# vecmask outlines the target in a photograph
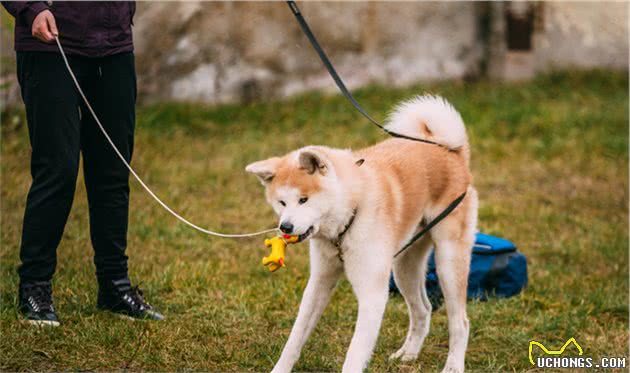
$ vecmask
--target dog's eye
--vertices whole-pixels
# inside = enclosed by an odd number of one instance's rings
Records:
[[[303,197],[301,198],[300,198],[298,202],[300,205],[306,203],[308,201],[308,197]]]
[[[279,199],[279,203],[283,206],[286,206],[286,203],[284,201],[280,200]]]

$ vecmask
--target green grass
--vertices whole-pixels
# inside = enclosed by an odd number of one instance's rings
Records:
[[[570,337],[575,337],[588,356],[628,356],[628,82],[626,74],[597,71],[585,73],[554,73],[528,83],[512,84],[450,82],[402,89],[371,87],[357,92],[357,98],[378,119],[398,101],[420,92],[442,94],[462,112],[471,138],[475,183],[480,194],[479,229],[513,240],[528,257],[530,282],[524,294],[510,299],[468,304],[471,332],[466,364],[470,371],[523,371],[531,368],[527,356],[528,341],[534,338],[550,348],[558,348]],[[86,197],[82,179],[58,254],[58,266],[53,288],[63,327],[40,331],[20,324],[15,306],[20,229],[26,193],[29,185],[29,145],[22,112],[3,113],[2,140],[2,190],[0,276],[0,370],[149,370],[270,371],[288,336],[308,275],[307,247],[303,244],[289,248],[288,268],[271,275],[259,263],[264,253],[262,238],[235,240],[207,237],[183,226],[162,210],[132,181],[129,241],[131,277],[145,289],[149,300],[169,318],[163,323],[128,322],[95,310],[96,285],[88,229]],[[238,232],[258,229],[275,224],[275,217],[265,203],[259,182],[242,170],[250,162],[309,144],[359,148],[385,138],[340,97],[309,94],[285,102],[213,107],[190,104],[161,104],[139,108],[134,167],[164,200],[195,223],[219,230]],[[402,344],[407,328],[406,308],[401,297],[391,296],[369,371],[436,371],[445,363],[448,339],[445,309],[435,311],[430,334],[419,359],[412,363],[389,362],[386,357]],[[295,368],[299,371],[339,371],[353,331],[357,305],[348,282],[343,280]]]

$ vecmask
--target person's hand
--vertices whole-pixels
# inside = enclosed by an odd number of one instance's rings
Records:
[[[37,15],[34,20],[32,26],[32,35],[36,38],[43,42],[50,43],[54,41],[56,36],[58,36],[58,32],[54,16],[49,10],[44,10]]]

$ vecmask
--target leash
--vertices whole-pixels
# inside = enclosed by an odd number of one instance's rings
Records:
[[[103,134],[117,155],[130,172],[140,184],[153,198],[157,202],[167,211],[176,218],[182,222],[196,230],[209,235],[226,238],[241,238],[261,235],[277,231],[277,228],[269,229],[256,232],[235,234],[222,233],[203,228],[189,221],[177,213],[159,198],[145,183],[133,169],[116,146],[101,123],[81,88],[75,75],[70,65],[60,42],[59,38],[55,35],[55,40],[64,62],[67,70],[71,77],[83,101]]]
[[[345,98],[367,119],[374,125],[387,134],[393,137],[405,139],[434,145],[443,147],[443,145],[437,143],[429,140],[413,137],[391,131],[386,128],[367,113],[346,87],[343,81],[330,61],[327,55],[319,43],[299,9],[294,1],[287,1],[287,3],[304,33],[309,40],[313,48],[316,52],[328,72]]]
[[[310,42],[328,72],[343,95],[360,113],[374,125],[389,135],[393,137],[444,147],[444,146],[432,141],[400,134],[389,130],[370,116],[362,107],[346,87],[343,81],[330,61],[328,57],[310,28],[295,2],[291,0],[287,4],[295,17],[300,27]],[[458,197],[444,210],[434,219],[427,224],[423,229],[412,237],[409,242],[402,247],[394,256],[395,258],[404,251],[436,225],[450,214],[463,200],[466,195],[466,191]],[[339,247],[341,243],[339,238],[336,245]],[[349,225],[344,231],[344,233],[349,229]]]
[[[466,195],[466,191],[453,201],[435,218],[426,225],[421,231],[416,234],[409,240],[407,244],[402,247],[394,256],[395,259],[396,257],[411,246],[415,242],[441,221],[445,218],[462,202]]]

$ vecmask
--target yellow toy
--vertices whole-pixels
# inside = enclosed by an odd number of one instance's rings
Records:
[[[266,247],[271,247],[271,252],[269,256],[263,257],[262,262],[263,265],[268,267],[270,272],[274,272],[280,268],[285,266],[284,261],[286,244],[295,243],[299,240],[299,236],[294,236],[284,235],[282,236],[277,236],[269,239],[265,239],[264,243]]]

